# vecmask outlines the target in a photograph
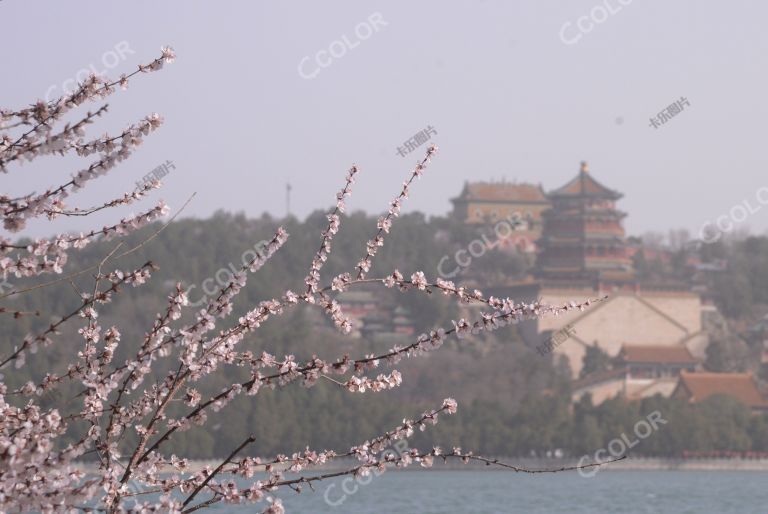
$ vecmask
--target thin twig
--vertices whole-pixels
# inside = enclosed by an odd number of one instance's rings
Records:
[[[0,296],[0,300],[10,296],[20,294],[66,281],[83,274],[98,268],[98,264],[89,267],[55,280],[29,287],[24,289],[11,291]],[[119,259],[134,252],[156,237],[176,219],[196,195],[195,191],[174,215],[154,233],[146,239],[132,248],[114,258]]]

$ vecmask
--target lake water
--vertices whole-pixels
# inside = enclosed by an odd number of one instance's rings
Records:
[[[387,472],[364,485],[338,479],[316,485],[313,493],[307,486],[301,494],[281,494],[287,513],[316,514],[328,513],[383,514],[409,514],[522,513],[527,514],[578,513],[666,513],[675,514],[730,513],[768,514],[768,473],[732,471],[603,471],[591,478],[585,478],[574,472],[532,475],[501,471],[468,471],[406,470]],[[239,513],[262,511],[252,506],[235,506],[219,505],[211,511]]]

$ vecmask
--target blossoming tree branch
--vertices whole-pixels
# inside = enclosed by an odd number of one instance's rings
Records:
[[[365,476],[392,466],[431,466],[435,460],[477,461],[521,472],[553,472],[579,468],[529,470],[455,448],[411,449],[398,457],[382,451],[388,446],[436,423],[441,415],[456,413],[457,403],[448,397],[438,407],[377,436],[340,450],[301,449],[292,454],[261,458],[241,455],[256,439],[250,435],[215,466],[189,473],[187,460],[165,450],[175,434],[218,418],[237,395],[257,395],[262,388],[284,388],[296,382],[310,388],[322,379],[353,394],[370,394],[399,386],[404,379],[394,367],[404,357],[415,357],[439,349],[447,337],[462,338],[529,319],[588,307],[594,300],[558,306],[516,303],[508,298],[487,297],[439,278],[432,282],[420,271],[406,277],[396,270],[377,278],[367,277],[374,260],[416,179],[420,178],[438,149],[432,145],[410,174],[362,251],[362,257],[354,269],[322,282],[321,275],[359,169],[352,165],[339,192],[301,290],[259,302],[238,320],[232,320],[233,303],[252,273],[256,273],[287,242],[289,234],[279,227],[266,248],[238,271],[204,306],[181,321],[189,299],[180,282],[167,296],[167,306],[157,315],[141,340],[123,340],[118,326],[101,327],[98,313],[128,286],[141,287],[158,267],[150,261],[136,268],[122,269],[117,262],[139,246],[119,252],[121,244],[88,270],[67,270],[67,255],[97,241],[118,239],[164,217],[170,209],[162,202],[145,211],[88,233],[62,234],[21,244],[0,238],[0,273],[18,280],[54,274],[64,278],[9,291],[0,300],[91,272],[93,289],[79,292],[78,305],[69,312],[43,313],[57,321],[21,340],[5,340],[0,348],[0,368],[24,368],[28,355],[62,343],[62,327],[76,325],[79,341],[65,341],[80,347],[62,374],[47,373],[13,389],[0,374],[0,512],[157,512],[188,513],[219,503],[261,503],[261,511],[273,514],[285,512],[279,495],[343,475]],[[0,110],[0,172],[44,156],[76,155],[92,159],[63,183],[18,197],[0,195],[0,209],[5,230],[21,234],[29,220],[89,215],[95,212],[133,204],[161,186],[158,180],[94,206],[70,205],[74,194],[125,161],[164,121],[153,113],[118,133],[85,140],[87,128],[107,112],[107,104],[77,116],[82,105],[102,101],[139,75],[159,70],[176,58],[172,49],[166,46],[158,58],[114,80],[92,75],[72,93],[50,102],[41,101],[21,110]],[[485,311],[475,320],[462,319],[417,337],[411,344],[368,355],[317,357],[301,362],[293,354],[280,358],[265,351],[255,353],[247,349],[248,337],[270,318],[278,317],[298,305],[308,304],[324,311],[344,335],[353,327],[335,298],[340,292],[362,284],[452,296],[459,302],[481,304]],[[250,370],[250,380],[232,383],[215,396],[203,397],[194,384],[233,365]],[[67,383],[75,383],[81,391],[67,412],[62,405],[43,409],[39,399]],[[341,458],[342,471],[306,474],[316,467]],[[0,307],[0,314],[17,320],[40,313]],[[171,417],[168,412],[172,402],[186,404],[186,414]],[[114,357],[120,344],[131,357],[120,363]],[[95,471],[84,472],[82,462],[95,462]],[[137,482],[143,485],[138,493],[128,485]],[[75,121],[64,123],[66,114],[75,115]]]

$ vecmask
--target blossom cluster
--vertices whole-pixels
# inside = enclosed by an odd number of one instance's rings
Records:
[[[66,113],[88,101],[94,101],[105,98],[115,92],[114,86],[118,85],[123,89],[127,89],[129,79],[138,73],[157,71],[163,68],[164,63],[172,63],[175,59],[175,53],[171,47],[163,47],[161,56],[146,65],[140,64],[137,70],[127,75],[123,74],[118,80],[111,81],[107,78],[92,74],[71,93],[50,102],[38,101],[30,107],[16,111],[0,109],[0,130],[9,125],[29,127],[14,140],[9,134],[2,134],[0,138],[0,172],[7,173],[7,165],[16,160],[32,161],[37,156],[53,153],[63,154],[69,149],[78,147],[76,139],[84,135],[83,126],[91,122],[93,118],[102,114],[105,108],[103,107],[94,113],[90,113],[77,123],[67,126],[60,132],[54,133],[54,126]]]
[[[327,258],[331,251],[331,241],[338,232],[340,224],[340,219],[339,214],[344,213],[346,208],[345,199],[351,195],[351,186],[354,182],[355,176],[358,172],[358,168],[353,165],[348,172],[345,185],[341,191],[337,194],[337,201],[335,209],[327,215],[329,223],[327,228],[322,233],[322,239],[320,247],[310,267],[310,271],[305,280],[307,287],[307,294],[317,293],[320,280],[320,271]]]
[[[9,275],[13,275],[17,277],[32,277],[47,273],[61,274],[67,261],[68,249],[82,249],[98,237],[108,240],[117,237],[123,236],[135,231],[167,215],[169,208],[164,202],[160,201],[155,207],[142,213],[124,218],[118,223],[101,229],[75,235],[60,235],[52,239],[39,238],[26,245],[15,245],[6,239],[0,239],[0,273],[4,279]],[[14,251],[22,251],[14,256],[8,256]]]
[[[340,473],[358,477],[389,466],[432,465],[435,459],[476,460],[518,470],[513,466],[467,452],[412,449],[398,456],[381,452],[394,441],[401,441],[437,422],[440,415],[456,413],[457,403],[451,398],[414,420],[408,419],[391,431],[342,451],[309,449],[265,459],[237,456],[256,439],[251,435],[217,465],[189,474],[187,459],[168,453],[168,443],[175,434],[218,417],[238,395],[256,395],[265,388],[284,388],[296,382],[311,388],[322,380],[356,395],[399,387],[405,378],[393,366],[402,359],[438,350],[449,336],[460,339],[527,319],[587,308],[594,300],[557,306],[492,297],[439,278],[432,282],[419,270],[406,279],[397,269],[378,279],[365,278],[408,193],[412,182],[421,176],[438,148],[431,145],[377,225],[377,230],[355,267],[322,284],[321,271],[331,252],[358,169],[353,164],[339,193],[302,287],[256,303],[235,321],[230,321],[238,295],[246,286],[249,274],[258,272],[287,242],[288,232],[279,227],[270,242],[238,271],[198,310],[192,310],[186,289],[178,282],[141,340],[130,346],[117,326],[102,327],[100,313],[125,286],[140,287],[150,279],[155,266],[151,261],[127,271],[112,264],[145,243],[115,256],[115,250],[90,269],[95,284],[91,292],[78,291],[79,303],[38,333],[30,333],[0,356],[0,366],[25,367],[27,356],[64,338],[63,325],[80,323],[75,341],[78,347],[64,373],[46,373],[11,391],[0,376],[0,511],[70,512],[85,509],[121,512],[189,513],[220,502],[234,504],[260,502],[263,513],[280,514],[286,510],[276,493],[339,476],[339,472],[302,474],[335,459],[355,459],[357,464]],[[105,106],[56,132],[54,127],[64,114],[87,101],[106,97],[136,74],[156,70],[175,59],[174,51],[165,46],[159,58],[114,81],[92,75],[75,92],[50,103],[40,102],[20,111],[0,110],[0,169],[45,155],[97,155],[98,159],[62,185],[18,198],[0,196],[0,210],[6,230],[22,231],[28,218],[82,215],[132,203],[160,185],[155,182],[91,208],[69,208],[64,204],[69,195],[124,161],[163,120],[154,114],[116,135],[85,139],[86,129],[107,111]],[[337,300],[338,294],[352,287],[370,283],[426,294],[443,293],[464,304],[479,303],[485,311],[475,320],[460,319],[416,337],[412,344],[357,357],[305,358],[244,350],[242,343],[268,320],[300,305],[322,309],[344,334],[352,329]],[[166,215],[169,208],[162,202],[150,209],[88,233],[59,235],[22,244],[0,239],[0,273],[24,278],[64,272],[68,253],[98,241],[120,238]],[[251,378],[243,382],[229,382],[215,395],[202,394],[197,383],[232,366],[245,368]],[[70,382],[82,390],[73,400],[72,413],[63,410],[71,404],[42,408],[38,398]],[[93,454],[99,459],[97,471],[85,475],[78,460]],[[159,499],[143,499],[129,486],[138,481],[146,492],[159,493]],[[114,356],[121,345],[129,357],[121,362]],[[21,127],[23,132],[13,138],[5,132]],[[246,478],[245,488],[227,474]],[[182,412],[168,413],[171,404],[182,406]]]
[[[417,163],[408,180],[403,183],[402,189],[398,196],[390,203],[390,207],[386,215],[380,217],[377,223],[378,231],[374,237],[366,243],[366,254],[358,263],[356,267],[358,279],[362,279],[370,270],[373,259],[378,251],[378,247],[383,246],[384,234],[389,233],[393,220],[399,216],[403,201],[407,199],[411,183],[416,179],[421,177],[432,157],[436,153],[438,149],[436,145],[431,145],[427,150],[425,157]]]

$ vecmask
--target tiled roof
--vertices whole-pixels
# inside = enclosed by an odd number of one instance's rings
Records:
[[[626,362],[633,363],[655,363],[678,364],[695,364],[698,362],[684,345],[669,346],[655,345],[624,345],[620,353],[620,357]]]
[[[478,182],[467,183],[459,197],[453,200],[476,201],[528,202],[541,203],[549,203],[541,186],[527,183],[508,183],[502,182],[498,183]]]
[[[747,373],[692,373],[681,371],[678,388],[683,387],[689,395],[692,402],[701,401],[711,396],[720,394],[730,396],[744,404],[751,407],[768,408],[768,400],[763,398],[756,386],[751,374]]]
[[[548,196],[552,197],[557,196],[593,196],[617,199],[621,197],[621,193],[606,187],[601,184],[590,175],[583,167],[576,177],[563,186],[549,193]]]

